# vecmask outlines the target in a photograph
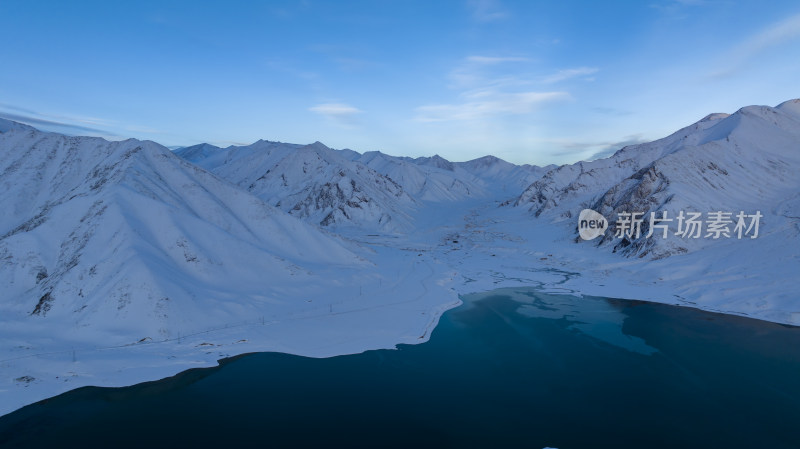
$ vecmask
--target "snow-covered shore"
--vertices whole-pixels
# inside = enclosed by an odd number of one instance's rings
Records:
[[[75,340],[55,342],[43,337],[42,329],[10,329],[19,345],[5,346],[0,363],[0,392],[3,398],[0,415],[23,406],[86,385],[116,387],[164,378],[192,368],[216,366],[219,359],[252,352],[276,351],[312,357],[325,357],[427,342],[441,314],[461,303],[457,295],[515,286],[536,286],[547,292],[653,301],[741,315],[795,325],[800,324],[800,313],[782,281],[795,266],[763,263],[756,269],[726,257],[725,253],[675,256],[666,262],[625,259],[571,241],[569,226],[554,226],[538,221],[518,209],[497,206],[497,202],[474,201],[449,205],[448,213],[439,213],[418,233],[400,242],[395,235],[375,235],[361,238],[361,243],[374,249],[370,260],[381,267],[354,289],[356,282],[338,293],[311,285],[294,293],[310,299],[281,316],[255,316],[243,322],[222,323],[165,340],[130,341],[126,346],[106,347],[96,341],[111,341],[100,335],[76,335]],[[341,279],[363,276],[362,270],[348,271],[340,268],[325,275]]]

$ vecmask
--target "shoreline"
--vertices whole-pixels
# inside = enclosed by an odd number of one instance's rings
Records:
[[[429,319],[422,327],[423,333],[414,340],[399,341],[391,345],[375,345],[352,351],[332,352],[322,355],[315,355],[306,351],[291,352],[267,349],[239,352],[233,351],[220,358],[204,357],[197,351],[182,363],[152,367],[146,371],[139,371],[139,375],[123,376],[114,381],[107,379],[103,382],[94,383],[88,382],[42,397],[35,398],[22,394],[16,404],[5,410],[0,410],[0,418],[14,413],[28,406],[52,399],[72,391],[86,387],[111,388],[123,388],[144,384],[163,381],[196,370],[214,369],[239,358],[252,354],[273,352],[312,358],[324,358],[351,355],[379,349],[396,349],[399,344],[423,344],[429,341],[433,332],[445,313],[465,304],[462,296],[488,294],[499,290],[519,288],[531,288],[542,293],[580,297],[586,296],[617,301],[650,303],[678,307],[726,316],[732,316],[747,320],[753,320],[793,328],[800,328],[797,324],[785,323],[755,317],[742,313],[733,313],[706,309],[696,305],[681,303],[670,303],[656,300],[601,296],[585,294],[556,287],[559,283],[543,283],[539,285],[533,285],[510,279],[505,281],[495,282],[489,289],[467,290],[458,293],[458,300],[440,304],[428,311]],[[156,347],[166,347],[177,340],[176,338],[162,341],[144,342],[140,344],[118,346],[111,348],[96,348],[97,351],[129,350],[138,351]],[[547,276],[558,276],[564,274],[549,270],[541,272]],[[216,331],[229,333],[237,328],[223,328]],[[22,356],[28,358],[36,358],[42,354]],[[202,348],[203,343],[197,343],[194,348]],[[46,355],[63,354],[65,352],[53,352]],[[240,333],[239,337],[247,337],[247,333]],[[245,327],[255,327],[260,325],[250,324]],[[3,359],[0,364],[10,362]],[[189,335],[181,339],[191,339]],[[4,404],[13,404],[6,400]],[[206,351],[206,355],[213,354]]]

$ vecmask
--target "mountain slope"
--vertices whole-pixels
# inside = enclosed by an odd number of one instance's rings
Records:
[[[206,143],[201,143],[201,144],[180,148],[174,151],[175,154],[190,162],[195,163],[208,158],[222,151],[222,148]]]
[[[525,164],[526,165],[516,165],[491,155],[488,155],[483,157],[468,161],[454,163],[455,166],[461,168],[475,176],[485,181],[489,186],[493,186],[495,189],[505,193],[515,193],[526,188],[550,170],[557,166],[551,165],[542,167]]]
[[[396,181],[409,194],[422,201],[434,202],[455,201],[486,196],[486,185],[480,180],[466,171],[459,169],[452,163],[438,156],[413,159],[390,156],[377,151],[363,153],[358,161]]]
[[[422,203],[454,202],[500,196],[505,199],[540,177],[545,169],[528,165],[519,166],[491,157],[460,163],[453,163],[439,156],[412,158],[390,156],[375,150],[361,154],[351,150],[333,150],[318,142],[307,146],[262,140],[248,146],[221,149],[205,144],[179,149],[176,154],[249,191],[270,204],[315,224],[337,228],[352,227],[364,230],[407,233],[414,227],[412,216]]]
[[[517,194],[555,166],[540,167],[529,165],[516,165],[493,156],[487,156],[464,162],[451,162],[439,156],[411,158],[390,156],[376,151],[364,153],[358,160],[397,181],[408,192],[421,200],[430,202],[459,201],[471,198],[504,197]]]
[[[718,245],[723,242],[704,238],[646,238],[650,225],[648,219],[643,223],[641,237],[614,239],[614,228],[620,212],[642,212],[646,218],[652,211],[659,217],[676,218],[680,212],[731,212],[734,216],[741,211],[752,214],[759,210],[764,216],[762,234],[778,233],[782,235],[796,233],[800,202],[797,197],[800,181],[796,175],[800,167],[800,114],[797,100],[791,100],[773,108],[765,106],[751,106],[743,108],[733,114],[713,114],[663,139],[648,143],[626,147],[607,159],[562,166],[550,171],[524,191],[515,204],[530,210],[536,215],[557,222],[567,220],[572,225],[581,209],[588,208],[598,211],[610,221],[609,228],[597,243],[629,255],[663,257],[676,253],[691,252],[711,244]],[[666,222],[671,236],[677,232],[677,221]]]
[[[17,128],[0,134],[0,189],[14,194],[0,196],[0,205],[6,212],[0,220],[0,282],[5,286],[0,315],[5,326],[35,325],[43,319],[52,335],[76,332],[106,332],[113,340],[174,335],[182,330],[244,318],[272,303],[279,309],[281,302],[266,298],[279,295],[280,286],[311,279],[317,266],[357,266],[364,263],[336,239],[272,207],[173,155],[169,150],[153,142],[132,140],[109,142],[99,138],[72,137]]]
[[[265,141],[260,141],[246,147],[230,147],[210,156],[194,161],[200,166],[259,197],[263,200],[293,215],[318,225],[338,227],[354,226],[366,229],[393,232],[407,231],[411,226],[410,212],[415,206],[415,201],[392,179],[352,159],[352,153],[333,150],[318,142],[308,145],[299,145]],[[179,151],[178,155],[187,157],[187,152]]]
[[[14,130],[36,130],[31,126],[16,122],[0,118],[0,133],[9,131]]]

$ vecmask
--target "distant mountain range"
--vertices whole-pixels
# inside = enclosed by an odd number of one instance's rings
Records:
[[[515,194],[539,177],[547,169],[528,165],[518,166],[490,156],[463,163],[453,163],[438,156],[417,158],[395,157],[375,151],[360,154],[351,150],[333,150],[319,142],[308,145],[289,144],[262,140],[248,146],[232,146],[224,149],[208,144],[201,144],[176,150],[176,154],[253,194],[270,204],[311,223],[333,228],[350,227],[375,231],[406,233],[414,229],[414,212],[421,202],[461,201],[472,198],[485,198],[493,194]]]

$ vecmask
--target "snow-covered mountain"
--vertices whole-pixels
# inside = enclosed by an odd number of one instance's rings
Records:
[[[336,238],[273,207],[172,154],[169,150],[151,141],[125,140],[118,143],[90,137],[70,137],[2,123],[0,142],[0,203],[0,284],[4,285],[0,313],[3,329],[34,329],[46,322],[47,334],[54,338],[86,331],[100,339],[162,338],[207,324],[235,321],[269,304],[280,310],[281,287],[312,279],[317,267],[340,266],[358,267],[365,263]]]
[[[353,152],[333,150],[318,142],[308,145],[289,144],[262,140],[248,146],[235,147],[209,152],[198,146],[185,148],[176,153],[275,206],[297,217],[322,226],[340,227],[353,226],[365,229],[392,232],[406,232],[411,226],[410,212],[415,208],[415,200],[394,180],[353,159]],[[202,157],[203,150],[208,154]]]
[[[223,149],[205,143],[177,150],[176,154],[252,193],[267,202],[311,223],[337,228],[347,227],[386,232],[407,232],[414,227],[412,216],[421,203],[455,202],[498,195],[514,195],[539,177],[546,170],[539,167],[515,165],[490,156],[463,163],[453,163],[439,156],[412,158],[391,156],[375,150],[361,154],[352,150],[333,150],[318,142],[308,145],[290,144],[263,140],[247,146],[233,146]]]
[[[187,161],[194,163],[204,160],[222,151],[220,147],[206,143],[199,144],[187,147],[181,147],[174,150],[174,152]]]
[[[14,130],[36,130],[31,126],[16,122],[0,118],[0,133],[9,131]]]
[[[491,155],[464,162],[456,162],[454,165],[461,168],[466,171],[483,180],[490,186],[492,186],[504,193],[516,193],[526,188],[550,170],[556,167],[555,165],[550,165],[542,167],[527,164],[521,165],[513,164]]]
[[[362,163],[394,180],[403,187],[405,191],[422,201],[436,202],[451,201],[459,201],[470,198],[487,196],[486,184],[470,173],[459,168],[454,164],[437,155],[429,158],[419,158],[415,159],[391,156],[377,151],[363,153],[357,160]]]
[[[518,166],[491,156],[460,163],[451,162],[439,156],[412,158],[391,156],[375,150],[361,154],[352,150],[333,150],[318,142],[308,145],[261,141],[248,146],[221,148],[206,144],[179,149],[176,154],[249,191],[265,201],[311,223],[338,228],[349,226],[367,230],[406,233],[413,227],[413,211],[422,203],[454,202],[497,195],[514,195],[540,177],[547,169],[528,165]]]
[[[765,106],[747,106],[732,114],[713,114],[664,138],[653,142],[625,147],[609,158],[561,166],[548,172],[540,179],[528,187],[516,201],[517,206],[527,208],[537,216],[556,222],[566,220],[575,227],[578,214],[584,208],[597,210],[611,222],[609,228],[597,242],[629,255],[646,256],[660,258],[672,254],[690,252],[717,242],[704,238],[647,238],[650,211],[674,221],[664,221],[670,234],[677,232],[677,217],[680,212],[732,212],[734,224],[738,212],[762,213],[762,234],[779,233],[785,238],[796,238],[800,213],[800,178],[796,175],[800,169],[800,100],[790,100],[774,108]],[[645,218],[640,237],[613,239],[616,220],[620,212],[642,212]]]
[[[369,248],[345,239],[272,206],[247,191],[183,159],[154,142],[131,139],[119,142],[41,132],[25,125],[2,121],[0,136],[0,254],[0,376],[0,416],[24,405],[85,385],[118,386],[165,377],[187,369],[215,365],[218,359],[247,352],[276,351],[320,357],[426,342],[441,313],[459,303],[456,292],[446,286],[452,276],[416,250]],[[340,153],[315,145],[294,147],[281,158],[291,169],[276,178],[298,185],[308,179],[337,179],[328,191],[363,199],[361,182],[386,183],[369,187],[371,194],[387,204],[394,193],[413,206],[413,201],[393,182],[363,165],[340,164]],[[216,151],[206,146],[193,154],[226,158],[243,164],[253,148]],[[265,180],[259,177],[250,180],[256,192]]]
[[[411,194],[424,201],[440,202],[445,201],[458,201],[470,198],[504,197],[508,195],[516,195],[555,166],[540,167],[531,165],[516,165],[490,155],[464,162],[452,162],[438,155],[414,158],[390,156],[379,152],[365,152],[358,160],[397,181]]]
[[[652,300],[800,325],[800,311],[791,281],[798,271],[800,220],[800,101],[793,100],[772,108],[751,105],[733,114],[714,114],[661,140],[624,148],[608,159],[547,168],[519,166],[489,156],[466,162],[451,162],[437,156],[417,159],[326,148],[323,144],[299,145],[262,141],[247,146],[222,148],[204,144],[171,152],[156,143],[130,139],[118,142],[40,132],[28,126],[0,120],[0,282],[5,288],[0,300],[0,413],[84,385],[118,386],[164,377],[192,367],[213,366],[218,359],[247,352],[278,351],[319,357],[425,342],[443,311],[458,304],[458,294],[510,286],[537,285],[544,291]],[[590,207],[613,219],[618,212],[667,212],[672,219],[680,211],[763,212],[759,239],[614,239],[610,231],[594,241],[575,245],[577,213]],[[340,231],[358,227],[349,240],[319,227]],[[497,207],[513,197],[517,207]],[[644,257],[623,258],[611,251]]]

